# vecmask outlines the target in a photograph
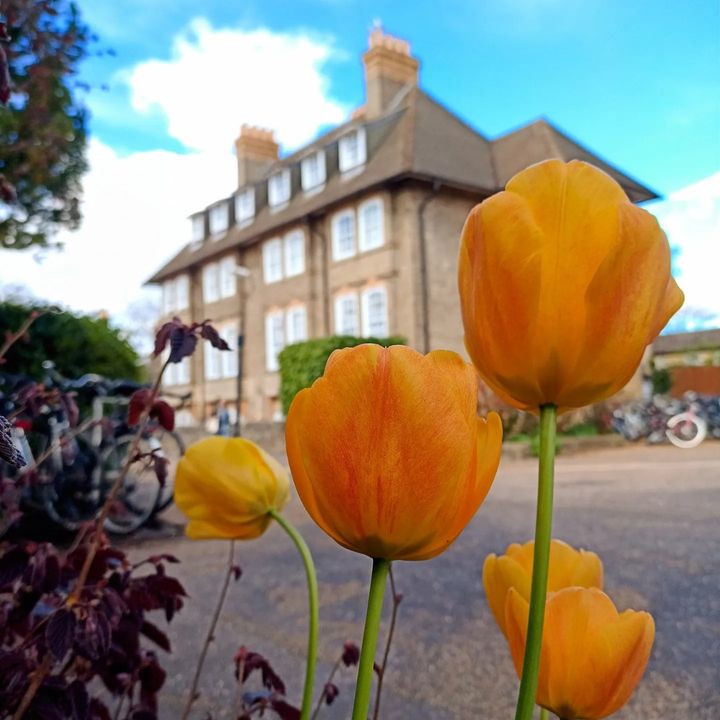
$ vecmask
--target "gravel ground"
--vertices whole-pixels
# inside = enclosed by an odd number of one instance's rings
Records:
[[[605,564],[606,589],[620,608],[647,609],[654,615],[658,632],[647,673],[629,704],[613,717],[619,720],[719,720],[720,709],[720,442],[708,442],[689,452],[670,447],[629,447],[558,459],[554,536],[598,552]],[[404,595],[383,694],[383,720],[511,719],[518,684],[506,647],[486,604],[480,578],[483,559],[489,552],[502,552],[508,543],[532,537],[536,464],[531,460],[504,461],[491,493],[469,527],[447,553],[424,563],[396,563],[394,570],[398,588]],[[244,577],[232,587],[203,673],[202,694],[191,717],[197,720],[231,718],[235,691],[231,656],[242,644],[267,656],[287,684],[289,697],[300,699],[306,637],[306,593],[302,567],[290,539],[276,526],[258,541],[237,546],[236,556]],[[131,557],[170,551],[183,562],[172,568],[190,594],[185,608],[168,628],[175,653],[162,660],[169,673],[162,698],[162,720],[179,719],[226,563],[228,544],[151,536],[131,546]],[[315,526],[295,499],[286,513],[301,529],[315,556],[320,586],[321,637],[316,685],[319,689],[347,638],[360,643],[371,561],[339,548]],[[320,718],[349,718],[354,671],[347,669],[337,675],[341,693],[334,705],[321,711]]]

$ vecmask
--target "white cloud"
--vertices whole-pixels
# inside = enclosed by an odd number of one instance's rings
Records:
[[[159,110],[167,117],[169,134],[189,148],[200,150],[213,150],[230,148],[242,122],[273,129],[283,145],[293,148],[312,138],[322,124],[338,124],[347,114],[347,108],[328,97],[328,81],[321,68],[329,59],[340,56],[329,42],[300,33],[274,33],[268,30],[214,29],[205,19],[195,19],[186,32],[175,38],[171,60],[148,60],[137,65],[126,76],[132,95],[133,108],[143,113]]]
[[[671,245],[679,249],[676,267],[677,280],[685,293],[687,308],[702,308],[715,314],[720,323],[720,293],[718,289],[718,274],[720,267],[720,171],[670,194],[668,198],[647,208],[656,216],[668,236]]]
[[[193,22],[192,31],[175,39],[172,61],[147,60],[122,73],[129,83],[133,107],[145,112],[157,107],[167,115],[170,133],[194,151],[186,154],[159,150],[122,155],[96,138],[90,142],[88,152],[90,169],[84,179],[83,222],[78,232],[61,232],[56,239],[65,245],[63,252],[47,251],[39,265],[36,252],[0,251],[0,285],[12,289],[24,284],[36,297],[84,312],[104,310],[125,326],[139,321],[137,300],[157,298],[159,292],[141,288],[144,281],[189,240],[188,214],[230,193],[236,185],[237,166],[231,146],[241,123],[247,122],[277,129],[279,139],[291,147],[311,138],[323,124],[342,121],[346,110],[326,96],[328,84],[320,68],[334,53],[330,45],[300,34],[275,34],[268,31],[213,30],[205,20]]]
[[[3,251],[0,266],[0,282],[4,285],[23,282],[38,297],[83,311],[107,310],[112,315],[121,315],[129,304],[142,295],[141,285],[160,265],[184,246],[189,239],[188,213],[228,193],[235,181],[236,164],[231,154],[196,153],[184,155],[165,151],[142,152],[120,157],[109,147],[96,140],[91,140],[88,154],[90,169],[84,181],[83,224],[77,232],[61,232],[56,239],[66,245],[63,251],[46,251],[39,265],[36,259],[38,252]]]

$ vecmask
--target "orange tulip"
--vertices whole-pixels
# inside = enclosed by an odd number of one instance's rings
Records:
[[[502,434],[500,418],[492,412],[486,421],[477,417],[477,382],[475,370],[452,351],[434,351],[425,356],[405,346],[382,347],[368,344],[333,352],[326,366],[324,376],[295,397],[288,413],[286,428],[287,453],[298,495],[315,522],[340,545],[375,558],[413,560],[428,559],[446,550],[468,523],[487,494],[499,463]]]
[[[571,587],[549,595],[546,608],[536,702],[563,720],[598,720],[614,713],[626,703],[645,671],[654,639],[654,621],[648,613],[629,610],[619,613],[608,596],[599,589]],[[528,602],[512,587],[506,599],[506,620],[507,636],[516,671],[521,674],[528,619]]]
[[[459,261],[459,285],[466,347],[481,376],[499,396],[519,409],[535,411],[543,404],[555,404],[561,411],[597,402],[617,392],[630,380],[642,359],[643,353],[682,304],[684,295],[670,275],[670,252],[667,240],[653,215],[631,204],[621,187],[605,173],[584,162],[549,160],[524,170],[509,181],[505,191],[492,196],[472,210],[463,229]]]
[[[505,622],[505,606],[508,590],[512,587],[529,603],[533,565],[534,540],[521,545],[512,543],[502,556],[490,555],[486,558],[483,569],[483,583],[490,608],[500,629],[506,635]],[[561,540],[552,539],[550,549],[548,592],[553,592],[572,586],[603,588],[603,568],[601,560],[595,553],[583,550],[577,550]]]
[[[214,436],[202,440],[190,446],[180,461],[176,476],[174,494],[176,504],[189,519],[185,534],[194,539],[254,539],[265,531],[271,520],[268,510],[281,510],[289,496],[289,479],[287,473],[277,461],[252,442],[243,438],[229,438]]]

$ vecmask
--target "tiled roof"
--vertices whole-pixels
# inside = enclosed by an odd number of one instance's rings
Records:
[[[396,178],[413,177],[438,180],[446,184],[476,192],[479,198],[500,190],[511,176],[528,165],[552,157],[587,160],[607,171],[623,186],[633,201],[637,202],[657,197],[654,193],[591,153],[544,120],[537,121],[491,141],[461,120],[441,104],[417,87],[406,87],[380,118],[365,122],[362,114],[325,134],[296,152],[278,161],[268,172],[268,176],[285,167],[291,167],[292,198],[280,209],[267,206],[264,181],[256,186],[256,214],[249,226],[233,226],[218,240],[206,239],[200,247],[186,246],[151,277],[149,283],[160,282],[206,260],[243,245],[253,243],[306,217],[321,213],[357,194]],[[367,139],[367,162],[361,171],[341,174],[337,168],[338,138],[353,127],[365,126]],[[321,192],[304,192],[300,186],[300,159],[317,149],[325,149],[327,160],[327,181]]]
[[[705,350],[713,350],[720,349],[720,329],[678,333],[659,336],[653,343],[652,346],[654,354],[666,354],[678,352]]]

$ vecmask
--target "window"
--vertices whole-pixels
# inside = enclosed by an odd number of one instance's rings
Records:
[[[278,356],[285,344],[284,327],[284,315],[282,311],[274,311],[266,315],[265,325],[266,343],[266,367],[268,371],[277,371],[279,367]]]
[[[163,377],[163,383],[165,386],[180,385],[186,385],[190,383],[190,357],[184,357],[180,363],[172,363],[168,365]],[[163,363],[167,361],[170,351],[168,347],[162,356]]]
[[[355,217],[352,209],[336,214],[333,219],[332,232],[333,260],[342,260],[350,257],[355,254]]]
[[[367,337],[374,337],[383,338],[389,335],[388,327],[387,298],[386,288],[382,286],[365,289],[362,294],[362,325],[363,335]]]
[[[358,304],[357,293],[345,293],[337,297],[335,301],[335,330],[338,335],[351,335],[358,336],[360,329],[359,325]]]
[[[193,215],[191,219],[191,240],[193,244],[200,244],[204,240],[205,234],[205,219],[204,214]]]
[[[220,329],[220,335],[227,343],[230,349],[222,351],[216,350],[220,355],[222,376],[225,378],[232,378],[237,377],[238,369],[238,350],[237,329],[233,324]]]
[[[237,224],[241,224],[250,220],[254,217],[255,211],[255,192],[254,188],[250,188],[235,197],[235,219]]]
[[[286,343],[290,344],[307,340],[307,315],[305,305],[297,305],[289,308],[286,314]]]
[[[232,297],[236,292],[236,267],[235,258],[231,256],[223,259],[219,265],[219,275],[220,297]]]
[[[271,176],[268,181],[268,201],[271,206],[275,207],[287,203],[290,198],[290,170],[286,169]]]
[[[339,170],[343,172],[358,167],[364,164],[366,160],[366,136],[364,127],[358,129],[341,137],[339,141]]]
[[[285,236],[284,240],[285,270],[285,276],[288,277],[298,275],[304,272],[305,266],[304,232],[300,230],[292,232]]]
[[[209,303],[217,301],[219,298],[219,268],[217,263],[212,263],[207,265],[203,269],[203,299],[205,303]]]
[[[179,275],[175,281],[175,309],[182,310],[189,308],[189,280],[187,275]]]
[[[175,310],[176,302],[176,285],[174,280],[168,280],[163,285],[163,310],[165,314],[169,314]]]
[[[282,259],[282,243],[280,239],[276,238],[266,242],[263,247],[263,263],[264,279],[267,284],[281,280],[283,276]]]
[[[227,230],[229,222],[228,215],[228,206],[226,202],[223,202],[212,207],[209,214],[209,227],[211,236],[216,236],[223,233]]]
[[[303,190],[308,190],[319,187],[325,183],[326,177],[326,172],[325,155],[324,151],[318,151],[301,160],[301,181]]]
[[[204,354],[204,372],[206,380],[213,380],[221,378],[222,374],[222,359],[220,353],[225,351],[221,351],[215,348],[208,342],[203,342]]]
[[[359,237],[359,248],[361,252],[374,249],[383,245],[384,241],[384,232],[383,201],[379,198],[374,198],[364,203],[360,206],[358,215]]]

